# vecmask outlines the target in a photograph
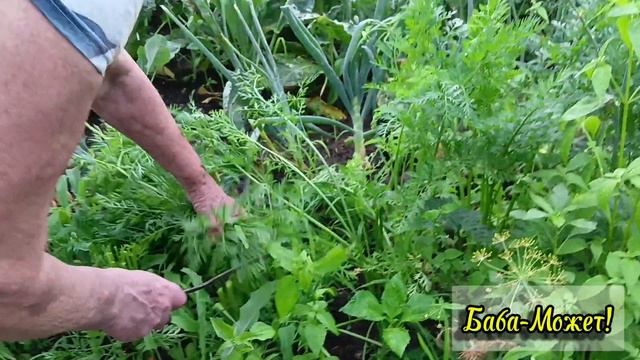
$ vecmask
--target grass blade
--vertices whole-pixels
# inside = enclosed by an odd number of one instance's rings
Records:
[[[300,20],[295,15],[291,7],[288,5],[281,8],[288,23],[296,36],[314,59],[322,68],[330,84],[338,94],[338,97],[352,117],[354,116],[353,105],[349,96],[348,96],[344,85],[329,62],[317,41]]]
[[[243,67],[239,60],[234,51],[235,49],[230,42],[223,32],[208,4],[207,4],[202,0],[193,0],[193,2],[197,8],[200,14],[207,25],[209,25],[217,39],[221,44],[226,53],[236,70],[241,70]]]
[[[190,40],[199,48],[220,74],[224,76],[228,80],[232,80],[232,72],[223,65],[217,58],[177,17],[165,6],[161,4],[161,8],[178,27],[182,30],[185,35]]]

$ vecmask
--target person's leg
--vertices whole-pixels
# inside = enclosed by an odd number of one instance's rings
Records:
[[[2,5],[5,10],[0,25],[0,106],[0,238],[23,239],[19,241],[0,241],[0,256],[10,255],[18,258],[37,249],[43,249],[46,234],[46,216],[57,178],[63,173],[72,153],[80,139],[89,110],[102,80],[100,75],[88,60],[60,35],[28,0],[8,0]]]
[[[63,173],[72,153],[80,139],[90,107],[103,79],[90,62],[59,34],[28,0],[8,0],[2,5],[5,10],[0,26],[0,107],[0,238],[21,238],[21,241],[0,241],[0,256],[11,255],[17,257],[43,247],[46,236],[46,216],[57,178]]]
[[[114,269],[104,270],[66,265],[45,253],[44,247],[47,237],[47,213],[57,179],[63,172],[81,136],[90,107],[103,79],[90,62],[77,51],[45,18],[28,0],[4,0],[3,17],[0,23],[0,130],[0,341],[38,338],[69,330],[104,330],[120,339],[131,340],[147,334],[154,327],[166,323],[170,310],[185,303],[185,298],[178,286],[149,273]]]

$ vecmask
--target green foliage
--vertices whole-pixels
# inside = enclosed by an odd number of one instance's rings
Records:
[[[148,74],[154,73],[160,70],[173,59],[180,49],[180,44],[174,41],[168,40],[164,35],[156,34],[148,39],[143,47],[138,48],[138,62],[142,69]]]
[[[43,341],[0,345],[0,358],[125,358],[324,359],[356,357],[366,359],[451,359],[451,285],[616,284],[624,285],[626,352],[615,357],[637,358],[640,354],[640,151],[638,140],[638,3],[631,1],[586,0],[575,3],[509,0],[465,1],[199,1],[149,3],[131,47],[147,73],[165,77],[178,60],[188,60],[194,71],[220,75],[224,110],[205,114],[194,108],[175,110],[176,119],[208,169],[250,216],[226,227],[223,238],[208,238],[204,220],[196,216],[177,182],[136,145],[112,129],[94,129],[94,136],[56,186],[56,203],[49,218],[52,253],[68,263],[150,270],[188,287],[236,265],[239,270],[216,288],[190,295],[188,305],[175,313],[169,326],[128,347],[97,333],[74,333]],[[534,354],[513,350],[497,358],[582,358],[574,354],[544,353]],[[356,155],[343,159],[332,152],[352,145]],[[588,358],[609,359],[609,353],[593,353]],[[159,28],[147,28],[153,19],[160,22]]]

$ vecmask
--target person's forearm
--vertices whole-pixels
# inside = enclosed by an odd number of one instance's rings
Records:
[[[116,292],[108,278],[108,270],[67,265],[45,253],[40,270],[30,278],[20,279],[12,279],[10,284],[6,277],[0,293],[0,341],[16,341],[46,337],[73,330],[101,330],[113,315],[109,313]]]
[[[177,179],[187,190],[195,188],[208,179],[208,175],[202,165],[199,157],[181,132],[156,89],[127,53],[122,53],[107,74],[105,81],[104,89],[94,103],[93,110],[108,123],[141,146],[168,171],[174,175]]]

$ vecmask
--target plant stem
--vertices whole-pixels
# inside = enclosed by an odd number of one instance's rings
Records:
[[[363,346],[362,360],[366,359],[367,347],[368,343],[366,341]],[[371,323],[367,331],[367,335],[366,333],[367,339],[370,335],[370,333],[374,325],[374,323]]]
[[[359,319],[352,319],[341,323],[336,324],[336,327],[340,328],[341,327],[352,324],[363,320]]]
[[[622,169],[625,165],[625,158],[624,154],[627,132],[627,127],[629,115],[629,110],[630,106],[633,69],[633,60],[634,54],[632,49],[630,49],[629,54],[625,87],[625,96],[623,100],[623,111],[622,122],[620,130],[620,140],[618,154],[618,158],[617,167]]]
[[[614,202],[613,208],[613,212],[611,215],[611,220],[609,224],[608,235],[608,244],[607,248],[610,250],[614,249],[613,248],[612,244],[614,237],[615,233],[615,229],[617,222],[617,216],[619,205],[619,197],[616,196]]]
[[[347,131],[351,133],[354,131],[351,127],[343,123],[329,118],[318,116],[304,115],[295,117],[301,122],[306,125],[310,124],[321,125],[327,125]],[[276,122],[281,120],[281,117],[266,117],[262,119],[271,122]]]
[[[344,15],[344,20],[348,22],[351,19],[352,15],[352,7],[351,0],[343,0],[342,3]]]
[[[354,110],[353,112],[355,116],[352,119],[353,124],[354,152],[354,158],[359,158],[363,161],[367,160],[366,159],[366,151],[365,147],[364,142],[363,120],[360,114],[360,107],[357,102],[353,104]]]
[[[399,182],[398,180],[399,176],[401,162],[399,157],[400,147],[403,139],[403,135],[405,127],[402,125],[400,132],[396,149],[394,156],[393,165],[393,169],[390,180],[392,189],[395,189]]]
[[[370,343],[379,347],[385,346],[381,343],[372,339],[366,337],[350,331],[341,329],[337,329],[340,330],[338,331],[346,335],[348,335],[363,341]]]

